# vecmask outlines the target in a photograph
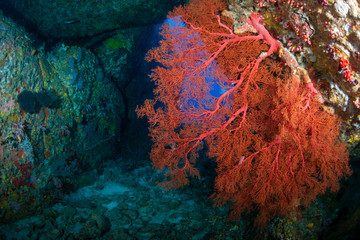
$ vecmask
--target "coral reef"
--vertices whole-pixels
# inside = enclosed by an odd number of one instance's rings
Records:
[[[329,111],[335,112],[343,118],[343,123],[341,139],[348,142],[353,152],[359,140],[360,118],[359,100],[360,66],[359,58],[360,44],[360,10],[358,1],[352,0],[346,1],[340,0],[318,1],[303,0],[295,1],[283,0],[277,1],[273,0],[239,1],[230,1],[230,10],[228,14],[232,16],[235,22],[235,29],[240,26],[253,9],[261,14],[264,18],[264,23],[274,37],[286,48],[292,53],[298,64],[308,71],[312,81],[321,92]]]
[[[0,223],[8,222],[25,216],[33,212],[41,210],[54,200],[58,200],[61,192],[65,184],[70,188],[78,183],[74,180],[79,172],[94,166],[99,166],[104,158],[110,157],[114,153],[121,122],[120,118],[123,107],[119,93],[108,79],[104,78],[94,55],[88,50],[77,47],[70,47],[60,44],[51,52],[46,52],[42,49],[34,49],[27,32],[9,19],[2,16],[0,22],[0,35],[2,39],[0,46],[0,100],[1,104],[0,119],[0,217]]]

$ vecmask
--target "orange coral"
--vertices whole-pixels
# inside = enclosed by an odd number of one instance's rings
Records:
[[[166,181],[162,184],[169,188],[176,188],[188,184],[188,176],[200,176],[195,166],[199,151],[207,146],[209,157],[217,159],[217,177],[213,197],[220,206],[228,201],[233,202],[233,216],[238,216],[246,210],[255,210],[259,212],[258,223],[264,224],[275,215],[281,215],[298,210],[297,206],[309,204],[319,194],[323,194],[327,188],[338,190],[338,179],[350,173],[346,145],[338,141],[340,120],[324,111],[314,95],[318,91],[310,90],[308,82],[304,83],[291,74],[291,70],[282,61],[269,57],[279,50],[279,45],[259,22],[258,15],[251,15],[249,23],[258,31],[257,35],[239,35],[233,34],[231,20],[219,14],[226,7],[224,2],[219,0],[203,1],[191,1],[189,5],[175,9],[169,16],[173,19],[163,27],[162,34],[164,38],[159,47],[151,50],[147,56],[147,60],[156,60],[160,65],[153,72],[151,76],[157,85],[154,100],[146,100],[144,105],[136,110],[139,117],[148,117],[150,125],[150,134],[154,142],[150,156],[155,167],[161,170],[166,169]],[[210,74],[221,89],[221,95],[211,94],[215,84],[208,79]]]

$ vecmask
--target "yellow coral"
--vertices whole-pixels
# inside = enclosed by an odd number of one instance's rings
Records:
[[[346,142],[352,143],[356,142],[360,140],[359,135],[355,134],[357,135],[355,135],[350,139]]]

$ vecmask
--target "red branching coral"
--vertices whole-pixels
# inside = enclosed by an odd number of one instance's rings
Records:
[[[208,156],[217,160],[217,174],[213,197],[219,206],[229,201],[233,203],[233,216],[239,216],[243,211],[254,210],[259,212],[258,223],[264,224],[275,215],[282,215],[298,210],[300,205],[307,205],[327,189],[337,190],[339,186],[338,182],[340,178],[349,174],[347,145],[338,141],[340,123],[337,117],[323,110],[316,94],[318,94],[311,83],[301,81],[282,60],[275,56],[280,49],[279,45],[260,22],[260,17],[252,14],[247,22],[259,33],[237,35],[232,32],[232,21],[220,14],[226,7],[223,1],[217,0],[206,1],[196,0],[183,7],[176,8],[169,16],[173,20],[164,25],[162,32],[163,39],[159,47],[152,49],[147,56],[147,60],[155,60],[160,64],[151,75],[157,86],[154,92],[156,96],[154,100],[146,100],[144,105],[136,110],[139,117],[148,117],[150,125],[150,134],[154,142],[151,153],[151,157],[154,167],[161,170],[166,169],[167,180],[161,184],[169,188],[176,188],[188,184],[188,176],[200,177],[195,165],[199,150],[207,146]],[[212,94],[215,85],[221,88],[220,95]]]

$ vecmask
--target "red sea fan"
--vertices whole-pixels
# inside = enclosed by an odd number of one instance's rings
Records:
[[[243,211],[255,210],[259,212],[258,223],[264,224],[275,215],[282,215],[299,210],[298,205],[307,205],[327,189],[338,190],[338,179],[351,173],[348,163],[348,152],[345,144],[338,141],[340,123],[337,117],[324,111],[315,95],[317,91],[309,87],[309,83],[300,81],[280,59],[274,57],[280,48],[279,43],[275,41],[261,23],[258,15],[251,15],[248,22],[259,34],[233,34],[231,20],[221,15],[221,11],[226,8],[225,2],[217,0],[206,1],[196,0],[183,7],[176,8],[169,16],[173,19],[164,25],[162,32],[163,39],[159,47],[150,50],[146,59],[158,61],[159,65],[153,72],[151,76],[157,85],[154,100],[146,100],[144,105],[136,110],[139,117],[148,117],[150,134],[154,143],[150,154],[154,167],[162,170],[166,169],[166,180],[162,185],[169,188],[176,188],[188,184],[188,176],[200,177],[195,165],[199,150],[207,145],[209,157],[216,159],[218,172],[213,197],[219,206],[227,202],[233,202],[232,216],[239,216]]]

